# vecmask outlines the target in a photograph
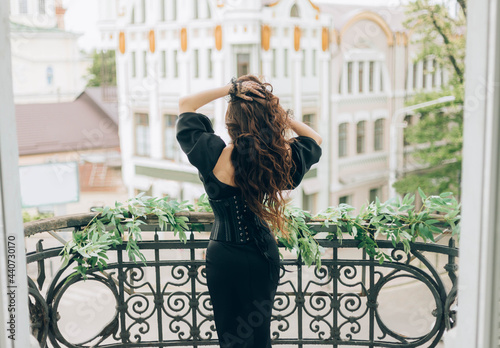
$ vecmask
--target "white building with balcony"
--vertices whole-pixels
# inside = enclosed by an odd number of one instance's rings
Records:
[[[294,204],[316,212],[319,208],[344,202],[358,207],[377,196],[382,200],[388,198],[389,155],[389,127],[392,115],[403,106],[405,99],[419,89],[432,89],[440,85],[447,76],[432,60],[414,63],[417,47],[412,46],[403,25],[403,8],[367,7],[364,11],[354,6],[317,4],[307,0],[253,1],[223,0],[124,0],[102,4],[100,16],[101,49],[116,49],[120,113],[120,131],[124,179],[131,195],[143,190],[155,196],[168,195],[182,199],[195,199],[204,191],[196,171],[186,160],[175,141],[175,124],[179,96],[226,84],[234,76],[250,73],[261,76],[272,84],[284,107],[293,109],[295,117],[310,124],[320,132],[324,139],[322,160],[309,173],[294,195]],[[220,99],[199,110],[212,118],[215,130],[226,139],[224,121],[226,101]]]

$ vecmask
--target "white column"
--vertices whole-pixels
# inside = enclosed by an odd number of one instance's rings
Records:
[[[469,30],[467,34],[466,61],[466,82],[464,112],[464,136],[462,178],[462,209],[459,272],[459,301],[458,326],[449,334],[456,335],[455,339],[447,339],[446,348],[478,348],[498,346],[500,310],[500,213],[500,111],[500,67],[498,63],[500,59],[500,7],[497,0],[478,0],[469,3],[467,17]]]
[[[0,346],[8,348],[21,348],[30,347],[28,296],[24,235],[22,219],[18,160],[18,149],[13,91],[9,26],[9,1],[0,1],[0,104],[2,108],[2,114],[0,118],[0,324]],[[13,334],[14,340],[8,337]],[[9,308],[15,308],[14,313]],[[9,268],[12,264],[14,268]],[[13,331],[8,330],[13,327]]]
[[[359,66],[360,62],[359,61],[355,61],[353,62],[352,71],[352,87],[353,95],[355,95],[359,94]]]
[[[273,57],[272,50],[271,48],[267,51],[262,51],[261,53],[262,67],[262,73],[265,79],[265,81],[272,82],[273,77],[272,74]]]
[[[178,53],[179,77],[180,96],[190,93],[190,82],[191,78],[190,67],[191,66],[190,61],[191,58],[190,51],[183,52],[182,50],[179,50]]]
[[[347,75],[346,63],[340,55],[334,55],[331,59],[330,65],[331,69],[329,77],[332,82],[331,87],[331,92],[329,96],[330,108],[329,116],[331,119],[329,129],[331,135],[329,141],[331,153],[329,166],[331,173],[329,180],[331,185],[329,194],[330,200],[330,205],[337,204],[331,198],[333,193],[338,191],[340,189],[339,174],[339,169],[338,146],[339,142],[338,123],[338,107],[342,91],[337,89],[339,85],[339,80],[342,74],[342,88],[344,92],[348,90],[346,85]],[[348,141],[352,141],[349,135],[348,136]],[[351,129],[353,125],[349,125],[349,129]],[[348,153],[352,155],[349,148]]]
[[[322,183],[326,183],[326,187],[318,193],[318,204],[319,210],[324,209],[330,205],[330,187],[331,177],[330,173],[331,157],[331,153],[332,145],[329,143],[336,138],[331,136],[330,131],[332,121],[330,115],[330,98],[332,91],[330,87],[330,58],[331,54],[328,50],[327,52],[321,52],[319,58],[319,76],[321,89],[320,96],[320,114],[318,115],[319,121],[320,119],[318,130],[323,140],[321,147],[322,149],[322,157],[318,165],[318,178]]]
[[[225,115],[227,107],[227,103],[224,98],[220,98],[214,101],[214,128],[215,132],[219,135],[227,142],[229,141],[225,127]],[[224,71],[224,50],[218,51],[216,49],[212,51],[213,72],[214,80],[214,86],[221,86],[228,83],[230,81],[224,81],[225,74]]]
[[[159,74],[159,61],[158,63],[159,52],[157,51],[154,53],[148,52],[148,75],[147,77],[149,89],[149,121],[150,143],[150,153],[152,158],[157,159],[161,159],[163,156],[163,150],[164,146],[162,141],[163,137],[162,135],[163,131],[160,106],[159,88],[160,79]]]
[[[121,54],[118,50],[116,54],[117,80],[117,91],[119,110],[119,133],[122,164],[122,178],[129,191],[128,193],[130,197],[134,195],[132,185],[134,173],[134,163],[131,161],[134,154],[134,145],[135,141],[133,109],[130,103],[129,78],[130,71],[129,64],[130,53]]]
[[[375,65],[374,76],[374,91],[382,93],[383,92],[380,88],[381,70],[382,66],[381,65],[383,64],[382,61],[376,61]]]
[[[292,102],[294,114],[296,120],[302,121],[302,70],[301,72],[302,64],[302,52],[300,49],[297,53],[294,49],[291,53],[291,60],[292,64],[291,68],[292,86]],[[302,207],[302,190],[299,185],[299,189],[295,190],[293,198],[293,205],[300,207]]]

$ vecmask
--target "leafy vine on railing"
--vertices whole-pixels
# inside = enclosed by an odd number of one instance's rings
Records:
[[[320,266],[322,249],[315,239],[316,232],[311,229],[307,223],[312,220],[324,226],[336,225],[335,232],[328,233],[328,239],[341,238],[345,232],[360,242],[358,248],[364,248],[368,254],[381,262],[392,261],[391,257],[380,249],[377,244],[377,238],[385,238],[391,241],[395,247],[401,242],[406,253],[410,251],[410,243],[420,238],[425,242],[434,242],[434,234],[442,234],[444,229],[449,229],[454,234],[459,234],[460,205],[450,193],[444,193],[438,196],[427,196],[419,189],[422,202],[420,209],[415,210],[415,195],[407,195],[402,199],[392,199],[382,203],[379,199],[361,208],[359,214],[351,215],[355,209],[347,204],[341,204],[337,207],[330,207],[314,216],[307,212],[295,207],[287,206],[286,213],[288,224],[289,236],[286,240],[278,231],[277,236],[286,249],[295,251],[304,263],[309,266],[313,264]],[[165,197],[157,198],[140,195],[129,200],[124,204],[116,202],[114,207],[95,208],[98,213],[83,230],[74,231],[72,238],[61,251],[64,267],[73,259],[77,264],[74,268],[73,276],[80,274],[85,278],[87,270],[96,267],[102,270],[107,264],[108,258],[106,252],[111,248],[126,243],[126,250],[131,260],[147,262],[137,244],[142,238],[140,228],[146,218],[155,216],[158,220],[161,230],[167,230],[168,224],[181,241],[186,242],[186,233],[189,229],[187,216],[177,216],[176,213],[193,211],[204,212],[212,211],[205,193],[194,206],[186,201],[180,202]],[[196,231],[196,226],[192,224],[191,228]],[[434,213],[440,214],[438,219]]]

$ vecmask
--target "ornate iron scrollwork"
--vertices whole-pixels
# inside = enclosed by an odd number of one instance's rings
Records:
[[[455,259],[459,254],[452,238],[448,246],[414,243],[408,255],[388,241],[379,241],[379,246],[388,250],[395,261],[381,264],[365,255],[354,258],[345,256],[358,252],[356,240],[325,240],[319,242],[327,252],[319,268],[304,266],[299,259],[283,259],[280,283],[273,307],[271,336],[275,343],[289,346],[316,345],[341,345],[400,347],[436,346],[446,329],[453,327],[456,317],[457,280]],[[181,341],[183,346],[215,345],[217,341],[210,298],[206,285],[206,272],[202,251],[208,243],[206,235],[192,233],[186,244],[159,239],[156,230],[154,240],[139,243],[139,247],[149,251],[146,265],[123,260],[126,254],[123,245],[108,252],[111,260],[102,274],[99,269],[90,270],[86,284],[78,275],[69,279],[73,262],[58,271],[52,279],[47,279],[44,270],[53,258],[57,258],[61,248],[43,249],[41,241],[35,250],[27,255],[28,263],[38,263],[38,280],[29,280],[30,307],[32,330],[42,347],[101,347],[177,346]],[[74,286],[91,286],[98,284],[106,293],[114,308],[110,319],[103,327],[80,342],[72,342],[65,334],[60,311],[64,297]],[[430,295],[432,306],[425,314],[433,317],[425,332],[413,335],[403,334],[389,324],[381,311],[381,297],[388,285],[405,281],[418,282]],[[447,256],[447,262],[440,271],[423,253]],[[160,258],[160,251],[165,251],[177,257]],[[185,257],[178,257],[179,250],[185,253]]]

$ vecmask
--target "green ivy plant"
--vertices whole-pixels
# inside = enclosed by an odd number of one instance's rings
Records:
[[[415,195],[407,195],[402,199],[392,199],[382,203],[379,199],[361,208],[359,214],[353,215],[355,208],[344,203],[336,207],[330,207],[314,216],[307,212],[295,207],[287,206],[285,213],[289,235],[286,239],[278,230],[276,234],[279,240],[287,250],[294,251],[307,266],[315,265],[320,268],[323,249],[315,239],[316,232],[311,229],[307,222],[312,219],[318,221],[325,227],[335,224],[336,230],[328,233],[327,238],[341,240],[345,232],[359,241],[358,248],[364,248],[369,256],[373,257],[381,263],[392,261],[391,257],[378,247],[377,239],[388,239],[396,247],[401,243],[405,252],[409,252],[411,247],[410,243],[420,240],[427,242],[434,242],[434,234],[442,234],[444,229],[450,229],[454,235],[459,233],[460,205],[450,193],[444,193],[438,196],[426,196],[419,188],[419,194],[422,199],[421,209],[415,210]],[[180,202],[167,198],[153,198],[142,194],[129,200],[124,204],[116,202],[114,207],[107,207],[95,209],[98,213],[83,230],[74,231],[72,238],[61,251],[64,267],[73,259],[76,263],[72,276],[80,275],[86,279],[86,270],[97,267],[102,270],[106,267],[108,258],[106,252],[113,247],[126,243],[126,250],[130,259],[135,262],[139,260],[146,264],[146,260],[137,243],[142,240],[141,227],[147,218],[157,217],[160,229],[165,231],[169,226],[182,242],[187,242],[186,233],[189,229],[187,216],[175,215],[180,212],[196,211],[212,212],[206,194],[202,195],[194,206],[186,201]]]

